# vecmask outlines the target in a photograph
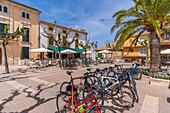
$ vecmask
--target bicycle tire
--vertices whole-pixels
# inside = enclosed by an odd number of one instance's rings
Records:
[[[70,97],[71,95],[68,94],[64,92],[61,92],[59,95],[57,95],[57,99],[56,99],[57,113],[67,113],[67,111],[70,111],[71,113],[72,110],[70,106],[72,105],[72,102],[71,101],[67,103],[70,104],[67,106],[67,105],[65,106],[66,103]],[[67,109],[67,110],[64,110]],[[64,106],[65,106],[65,107]],[[65,108],[65,109],[64,109]]]
[[[102,105],[98,105],[99,110],[100,108],[101,113],[117,113],[110,107]],[[96,106],[92,107],[88,112],[89,113],[97,113],[97,109]]]
[[[131,77],[132,81],[131,79],[132,82],[131,83],[133,87],[131,88],[134,90],[136,102],[138,103],[139,99],[138,93],[137,90],[135,82],[134,84],[134,79],[132,78]]]
[[[130,87],[123,85],[122,86],[117,85],[116,87],[111,90],[111,95],[113,103],[114,104],[120,107],[127,107],[128,108],[133,107],[135,100],[135,95],[131,87]],[[123,100],[121,100],[125,97],[127,99]],[[120,88],[121,87],[121,90]],[[125,95],[126,94],[128,95]]]
[[[95,90],[97,94],[95,95],[97,100],[98,104],[103,105],[104,103],[104,95],[102,90],[100,90],[102,89],[97,86],[93,84],[92,84],[88,87],[83,87],[86,89],[83,89],[83,96],[84,100],[85,98],[89,93],[87,92],[91,89],[93,92]],[[89,88],[90,88],[90,89],[89,90]],[[87,94],[86,95],[86,93],[87,93]]]
[[[69,82],[63,82],[60,87],[60,92],[66,92],[66,87],[72,83]],[[64,88],[64,86],[65,86],[65,87]]]
[[[134,77],[136,80],[140,80],[142,76],[142,71],[139,69],[135,70],[133,72]]]

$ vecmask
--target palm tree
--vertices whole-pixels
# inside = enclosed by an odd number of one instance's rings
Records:
[[[137,42],[140,35],[146,31],[150,33],[149,41],[150,51],[151,52],[150,56],[151,60],[150,65],[150,70],[153,71],[160,71],[161,69],[161,62],[160,47],[160,43],[161,33],[165,28],[166,24],[170,22],[170,15],[169,17],[170,11],[170,0],[133,0],[135,4],[136,5],[128,10],[123,10],[116,12],[113,16],[113,18],[116,17],[116,21],[112,28],[111,29],[111,33],[113,33],[117,27],[119,29],[116,34],[115,37],[115,41],[117,41],[116,47],[115,48],[116,50],[120,49],[124,42],[130,38],[133,34],[138,33],[138,34],[134,40],[133,41],[130,47],[135,43]]]

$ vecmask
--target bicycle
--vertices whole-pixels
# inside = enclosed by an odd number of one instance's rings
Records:
[[[135,67],[133,63],[132,66],[133,66],[132,69],[134,77],[136,80],[140,80],[142,76],[142,72],[138,67],[141,65],[137,63],[135,63]]]
[[[132,107],[135,101],[135,95],[133,91],[130,87],[126,86],[125,85],[125,84],[128,79],[127,73],[123,73],[122,75],[117,78],[116,78],[113,76],[107,76],[106,77],[105,72],[107,72],[107,68],[106,68],[102,70],[98,69],[97,68],[95,73],[100,73],[101,76],[99,77],[101,80],[103,86],[102,89],[103,93],[107,95],[105,96],[108,97],[108,95],[111,95],[113,102],[117,105],[123,107]],[[127,78],[123,78],[123,74],[125,76],[127,76]],[[109,94],[108,90],[112,92]],[[117,99],[116,96],[119,96]],[[125,94],[129,94],[127,95],[125,96]],[[128,98],[125,98],[123,97],[127,97]]]
[[[89,75],[88,73],[84,73],[84,77],[82,81],[83,81],[79,86],[77,89],[79,91],[77,91],[79,95],[82,91],[83,98],[85,94],[85,93],[89,91],[89,88],[91,84],[92,84],[96,85],[94,84],[101,86],[101,83],[99,78],[93,75]],[[69,93],[67,86],[71,86],[72,80],[72,74],[70,74],[74,72],[71,71],[66,71],[66,72],[70,77],[70,81],[68,82],[63,82],[60,87],[60,92],[65,92]],[[101,105],[105,104],[104,103],[103,97],[103,93],[101,92],[100,92],[96,95],[98,96],[98,100],[101,99],[101,100],[97,102],[100,102]],[[97,82],[92,82],[94,81],[99,81]],[[97,88],[96,86],[95,88]]]
[[[80,81],[77,87],[79,87],[80,84],[85,76],[82,77],[72,78],[72,87],[71,85],[72,89],[70,90],[72,93],[73,94],[69,94],[65,92],[61,92],[57,97],[56,103],[57,105],[58,113],[72,112],[83,113],[87,112],[88,113],[92,113],[94,112],[99,113],[103,112],[101,113],[117,113],[114,110],[109,107],[101,105],[98,105],[97,99],[96,98],[94,94],[95,93],[95,89],[94,92],[92,89],[89,93],[83,100],[79,99],[77,95],[78,95],[77,92],[77,88],[74,87],[74,85],[73,81],[76,79],[80,79]],[[72,73],[66,72],[70,74]],[[60,107],[58,106],[61,105]],[[60,99],[62,100],[59,100]],[[64,102],[61,102],[62,101]]]

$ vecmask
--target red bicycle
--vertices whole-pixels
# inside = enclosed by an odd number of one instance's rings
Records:
[[[83,98],[78,94],[77,93],[77,89],[81,82],[85,76],[81,76],[83,77],[72,78],[72,85],[68,85],[66,89],[71,92],[73,93],[69,94],[71,93],[61,92],[57,97],[57,98],[56,102],[58,111],[57,113],[88,113],[117,113],[114,110],[107,106],[101,105],[99,105],[97,100],[95,96],[97,91],[96,90],[98,89],[93,90],[94,87],[95,89],[95,85],[91,86],[89,86],[88,94],[84,97]],[[75,80],[76,79],[80,79],[80,83],[79,81],[77,88],[75,86],[74,88],[73,80]]]

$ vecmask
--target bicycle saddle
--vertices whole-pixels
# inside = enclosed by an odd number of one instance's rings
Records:
[[[73,71],[67,71],[65,72],[69,75],[71,75],[72,72],[73,74]]]
[[[87,68],[87,71],[91,71],[92,68]]]
[[[67,91],[72,91],[72,85],[68,85],[66,88]],[[73,91],[77,91],[77,88],[73,87]]]
[[[101,71],[98,67],[96,70],[96,72],[100,72]]]
[[[85,75],[83,76],[89,75],[89,73],[87,72],[83,74]]]
[[[136,63],[134,63],[138,66],[140,66],[140,64]]]
[[[115,67],[119,67],[121,65],[116,65],[115,63]]]

